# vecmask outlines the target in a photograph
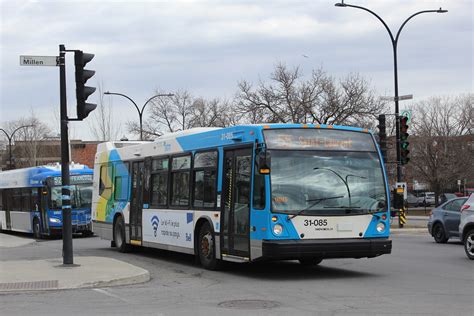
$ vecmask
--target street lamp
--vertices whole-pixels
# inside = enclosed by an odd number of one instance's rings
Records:
[[[397,46],[399,37],[401,32],[403,28],[409,20],[418,15],[424,13],[445,13],[449,11],[441,9],[435,10],[425,10],[417,12],[413,14],[404,21],[400,27],[395,37],[393,35],[390,29],[387,25],[383,19],[374,12],[364,7],[360,6],[352,5],[344,3],[344,0],[341,0],[341,3],[336,3],[335,6],[338,7],[350,7],[363,10],[368,12],[375,16],[384,26],[388,33],[390,37],[393,49],[394,67],[394,78],[395,94],[394,98],[395,104],[396,130],[396,145],[397,167],[397,182],[401,182],[402,174],[401,176],[400,145],[400,127],[399,106],[398,83],[397,56]]]
[[[142,107],[141,110],[138,106],[135,101],[128,96],[124,94],[107,91],[103,93],[106,95],[116,95],[121,96],[131,101],[137,110],[139,115],[140,133],[140,138],[141,142],[143,139],[143,135],[142,118],[144,110],[146,106],[149,102],[155,98],[164,96],[171,97],[175,95],[173,94],[158,94],[153,96],[146,101]]]
[[[35,125],[24,125],[17,128],[10,134],[7,133],[4,129],[0,128],[0,129],[6,136],[8,140],[9,144],[9,168],[7,169],[12,169],[12,141],[15,133],[22,128],[32,127]]]

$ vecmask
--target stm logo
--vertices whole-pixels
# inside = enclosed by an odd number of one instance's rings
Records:
[[[154,236],[156,237],[157,235],[157,231],[159,224],[159,219],[156,215],[151,218],[151,224],[153,228],[154,232]]]

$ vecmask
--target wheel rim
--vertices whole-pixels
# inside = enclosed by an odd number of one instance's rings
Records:
[[[435,238],[440,239],[442,239],[444,235],[443,231],[440,225],[436,225],[435,230]]]
[[[465,245],[466,249],[470,256],[474,256],[474,235],[472,234],[468,236],[467,236]]]
[[[202,256],[206,258],[210,258],[211,257],[213,244],[212,243],[212,236],[210,232],[208,232],[202,237],[201,242],[201,252]]]

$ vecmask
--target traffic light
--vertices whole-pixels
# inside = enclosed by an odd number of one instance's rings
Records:
[[[75,54],[75,67],[76,89],[77,111],[78,120],[82,120],[88,116],[90,112],[94,110],[97,106],[96,104],[86,103],[88,97],[95,92],[96,88],[87,86],[85,84],[96,72],[92,70],[88,70],[84,69],[85,65],[93,59],[94,54],[83,53],[82,51],[76,49]]]
[[[386,125],[386,118],[384,114],[380,114],[378,117],[379,125],[378,123],[379,134],[378,132],[380,150],[382,154],[384,160],[387,160],[387,144]]]
[[[402,116],[400,120],[400,150],[401,164],[404,165],[408,163],[410,159],[408,156],[409,152],[408,148],[409,146],[408,137],[409,135],[407,131],[408,129],[408,117],[404,116]]]

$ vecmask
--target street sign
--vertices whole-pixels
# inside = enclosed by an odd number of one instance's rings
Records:
[[[55,56],[20,56],[20,66],[58,66],[59,64],[59,57]]]
[[[395,97],[389,96],[382,96],[378,99],[385,101],[395,101],[396,99]],[[404,100],[413,99],[413,95],[411,94],[410,95],[406,95],[400,96],[398,98],[399,102],[400,100]]]
[[[413,99],[413,95],[411,93],[410,95],[406,95],[400,96],[399,95],[398,100],[404,100]]]
[[[396,186],[397,193],[403,193],[404,199],[405,201],[407,198],[407,183],[405,182],[396,182],[395,186]]]

